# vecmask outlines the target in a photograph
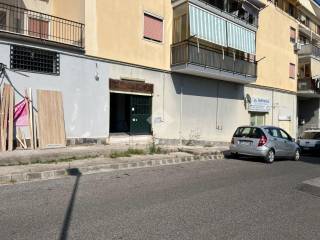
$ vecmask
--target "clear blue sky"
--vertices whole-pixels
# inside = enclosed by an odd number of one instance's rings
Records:
[[[315,2],[317,2],[320,6],[320,0],[315,0]]]

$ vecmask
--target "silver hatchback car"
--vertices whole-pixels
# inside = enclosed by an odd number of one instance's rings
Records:
[[[238,128],[233,136],[230,147],[230,150],[233,157],[236,157],[240,155],[252,156],[259,157],[263,157],[267,163],[273,163],[276,158],[288,158],[297,161],[300,159],[300,150],[299,146],[291,136],[284,130],[280,128],[271,126],[251,127],[253,126],[243,126]]]

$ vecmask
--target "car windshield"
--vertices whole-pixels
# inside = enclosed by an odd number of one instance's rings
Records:
[[[320,132],[304,132],[301,138],[304,139],[313,139],[320,140]]]
[[[234,135],[234,137],[241,138],[245,137],[246,138],[260,138],[265,135],[264,134],[261,129],[252,127],[241,127],[237,129]]]

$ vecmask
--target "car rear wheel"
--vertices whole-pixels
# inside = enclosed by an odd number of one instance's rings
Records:
[[[231,158],[235,159],[239,159],[239,154],[237,153],[231,153]]]
[[[266,162],[271,164],[272,163],[273,163],[275,158],[275,154],[273,150],[269,150],[265,158],[265,160]]]
[[[300,159],[300,151],[297,149],[295,152],[295,154],[293,160],[295,161],[299,161]]]

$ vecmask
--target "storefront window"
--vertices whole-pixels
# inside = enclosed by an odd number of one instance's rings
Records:
[[[265,125],[265,115],[267,114],[263,113],[259,113],[253,112],[251,113],[250,124],[252,126],[260,126]]]

